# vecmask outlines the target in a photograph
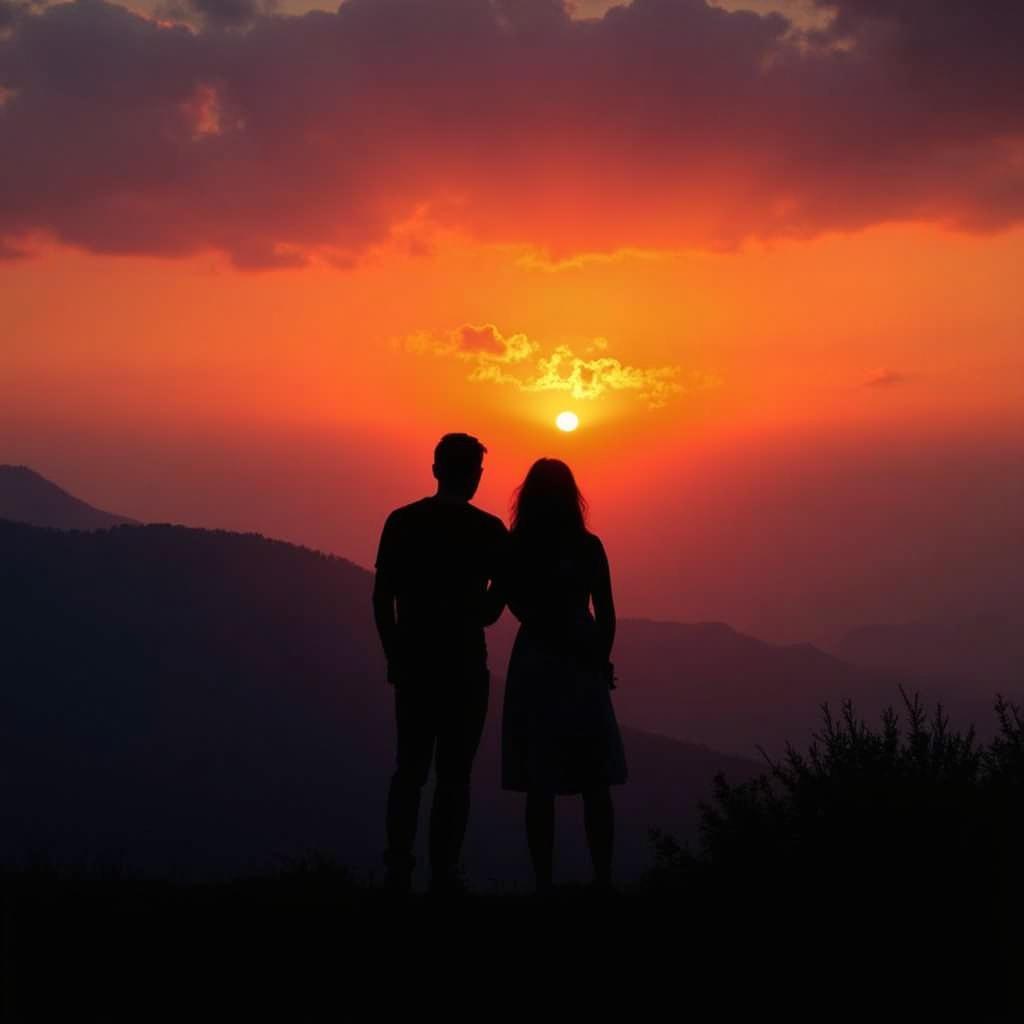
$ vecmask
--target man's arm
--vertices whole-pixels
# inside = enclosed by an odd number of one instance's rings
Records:
[[[397,627],[394,590],[388,581],[385,574],[379,571],[375,574],[372,598],[375,624],[386,658],[390,664],[395,654],[397,643]]]
[[[397,539],[393,515],[386,520],[381,536],[376,561],[372,601],[375,623],[388,666],[387,681],[393,685],[396,681],[396,669],[398,658],[398,632],[396,610],[396,590],[393,580],[393,563],[396,556]]]

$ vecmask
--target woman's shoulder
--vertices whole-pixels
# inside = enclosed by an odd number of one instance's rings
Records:
[[[588,555],[594,558],[601,559],[606,558],[604,546],[599,536],[586,529],[583,540],[584,548]]]

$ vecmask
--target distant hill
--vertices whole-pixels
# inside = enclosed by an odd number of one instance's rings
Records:
[[[910,676],[952,676],[998,686],[1020,689],[1024,684],[1024,625],[1005,616],[981,615],[974,618],[935,622],[871,625],[849,631],[837,646],[837,653],[852,662],[876,669],[902,672]]]
[[[106,529],[118,525],[135,523],[131,519],[99,510],[72,496],[28,467],[22,466],[0,465],[0,518],[45,527],[84,530]]]
[[[392,764],[392,703],[372,622],[369,573],[347,561],[258,536],[166,526],[126,526],[94,533],[66,532],[0,522],[0,619],[5,625],[0,701],[0,858],[11,860],[31,854],[193,874],[236,873],[309,850],[325,851],[358,868],[379,868],[384,794]],[[619,863],[627,875],[650,864],[648,826],[661,826],[691,840],[695,834],[698,800],[709,796],[715,771],[742,780],[760,769],[757,763],[628,728],[624,730],[632,781],[618,792]],[[477,880],[523,881],[527,874],[521,797],[498,789],[498,729],[502,692],[496,680],[488,729],[476,772],[475,810],[466,849],[467,868]],[[560,815],[560,865],[583,878],[585,854],[577,801],[565,800]]]
[[[845,699],[853,700],[859,717],[873,721],[887,705],[902,711],[901,684],[910,693],[918,692],[929,707],[940,700],[957,724],[978,723],[983,732],[993,727],[992,703],[998,687],[977,674],[968,678],[941,673],[912,673],[899,664],[856,665],[809,644],[774,645],[740,633],[722,623],[684,623],[623,619],[619,620],[613,656],[620,681],[614,698],[621,717],[633,726],[744,756],[753,756],[760,745],[773,756],[782,752],[787,741],[801,747],[821,725],[821,705],[827,701],[836,713]],[[490,647],[495,664],[506,664],[514,635],[515,625],[507,616],[491,634]],[[1020,677],[1014,686],[1003,687],[1009,697],[1020,697],[1024,684]]]
[[[912,675],[896,666],[875,668],[851,664],[810,644],[776,645],[756,640],[719,623],[686,624],[625,619],[617,636],[615,657],[622,683],[618,704],[624,717],[634,725],[707,744],[718,749],[750,755],[758,744],[776,756],[788,741],[803,747],[822,724],[821,705],[827,701],[835,713],[846,698],[852,700],[859,717],[874,722],[887,705],[903,713],[900,685],[910,694],[917,692],[930,708],[941,701],[956,726],[976,724],[983,735],[995,727],[992,704],[998,687],[988,682],[928,674]],[[1023,679],[1005,693],[1019,700],[1024,686]]]

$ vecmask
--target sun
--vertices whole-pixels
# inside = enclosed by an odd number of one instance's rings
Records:
[[[555,422],[558,429],[564,432],[571,432],[576,430],[579,424],[579,418],[573,411],[563,411],[556,417]]]

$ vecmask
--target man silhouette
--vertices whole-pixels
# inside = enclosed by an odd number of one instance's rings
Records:
[[[501,520],[469,504],[480,482],[485,447],[471,435],[455,433],[443,436],[434,452],[433,473],[438,485],[436,494],[392,511],[384,524],[377,557],[373,599],[375,619],[387,662],[387,681],[394,687],[397,740],[397,762],[388,793],[386,823],[386,881],[393,890],[408,891],[415,862],[413,854],[421,794],[433,761],[436,777],[430,820],[429,848],[432,892],[452,890],[469,814],[471,770],[487,713],[489,682],[484,628],[498,619],[505,603],[493,581],[500,578],[508,532]]]

